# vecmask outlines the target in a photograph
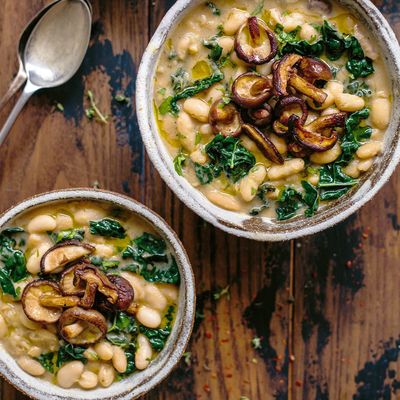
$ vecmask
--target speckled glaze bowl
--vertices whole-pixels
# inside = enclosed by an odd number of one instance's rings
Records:
[[[40,400],[84,400],[130,400],[135,399],[145,394],[168,376],[179,361],[185,350],[191,334],[195,315],[195,285],[193,273],[187,254],[177,236],[163,219],[142,204],[124,196],[110,192],[87,189],[68,190],[51,192],[30,198],[13,207],[0,216],[0,229],[11,220],[21,213],[39,206],[64,201],[89,200],[109,203],[131,212],[149,223],[172,247],[175,253],[181,276],[181,283],[176,320],[171,334],[163,350],[151,364],[148,368],[129,377],[119,382],[115,382],[108,388],[95,389],[90,391],[78,389],[64,389],[28,374],[21,369],[11,355],[0,347],[0,375],[22,392],[32,398]]]
[[[191,7],[203,2],[203,0],[178,0],[164,18],[152,39],[143,57],[137,80],[136,98],[138,118],[143,140],[151,160],[166,183],[184,203],[200,216],[217,227],[234,235],[262,241],[279,241],[292,239],[316,233],[328,228],[348,217],[369,201],[389,179],[399,161],[400,155],[399,131],[400,125],[400,110],[397,106],[393,108],[391,123],[385,136],[384,151],[370,172],[361,179],[357,189],[352,191],[346,196],[322,209],[312,219],[301,216],[285,222],[276,222],[266,218],[253,217],[224,210],[214,205],[200,192],[189,184],[187,180],[177,175],[174,169],[172,160],[159,134],[154,113],[153,96],[153,79],[160,52],[169,32],[186,12],[190,12]],[[395,35],[385,18],[369,0],[336,0],[341,4],[347,7],[368,27],[387,62],[387,66],[392,82],[394,106],[400,103],[400,47]]]

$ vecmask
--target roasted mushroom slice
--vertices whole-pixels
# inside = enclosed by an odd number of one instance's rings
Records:
[[[315,152],[322,152],[330,149],[334,146],[338,139],[338,135],[336,131],[332,130],[330,137],[326,136],[311,128],[316,128],[319,126],[324,128],[328,128],[326,123],[315,123],[315,121],[311,124],[305,127],[300,123],[300,118],[295,115],[291,115],[289,122],[289,129],[296,141],[301,145],[307,149],[311,150]],[[339,116],[338,121],[339,122],[340,117]]]
[[[50,248],[43,256],[40,265],[42,274],[47,274],[61,272],[64,267],[68,264],[72,262],[80,259],[91,254],[95,249],[94,247],[86,243],[74,240],[70,240],[56,245]]]
[[[235,49],[237,56],[248,64],[259,65],[267,63],[276,56],[278,49],[278,42],[276,36],[272,30],[270,30],[266,23],[262,20],[256,17],[250,17],[240,28],[235,39]]]
[[[290,142],[288,145],[288,152],[294,156],[295,157],[299,158],[303,158],[308,156],[313,152],[310,150],[306,149],[299,144],[295,142]]]
[[[242,122],[240,114],[237,108],[234,103],[225,104],[222,98],[213,103],[210,110],[209,118],[209,122],[215,134],[221,133],[224,137],[231,136],[236,136],[240,135]]]
[[[268,78],[262,76],[253,72],[249,72],[241,75],[235,80],[232,86],[232,93],[234,101],[240,106],[247,108],[255,108],[260,106],[268,100],[272,95],[272,81]]]
[[[42,304],[41,301],[42,296],[62,297],[61,291],[57,283],[46,280],[34,280],[25,287],[22,294],[21,300],[24,312],[29,319],[36,322],[48,324],[57,322],[61,316],[63,310],[62,305],[54,306],[56,307],[47,307]]]
[[[271,106],[266,103],[261,106],[262,107],[247,110],[247,119],[249,119],[252,125],[259,127],[264,127],[270,124],[272,120],[273,115],[273,111]]]
[[[107,331],[107,323],[105,318],[102,314],[95,310],[88,310],[78,307],[74,307],[65,311],[61,316],[59,323],[59,333],[64,340],[72,344],[79,345],[89,345],[97,342],[104,337]]]
[[[343,112],[339,112],[332,114],[322,116],[316,119],[309,124],[308,124],[306,128],[313,131],[321,132],[329,128],[342,127],[345,125],[347,114]]]
[[[263,155],[274,163],[279,164],[284,164],[284,159],[270,139],[266,136],[257,128],[253,126],[248,124],[244,124],[242,128],[244,133],[252,140],[253,140],[259,149],[263,154]]]
[[[291,115],[298,115],[300,118],[301,124],[304,125],[308,117],[308,109],[305,101],[297,97],[293,96],[285,96],[280,98],[275,107],[275,117],[278,119],[273,123],[273,128],[276,134],[282,136],[286,135],[288,129],[288,125],[289,119]]]
[[[114,304],[115,308],[122,311],[127,310],[130,306],[134,299],[134,290],[130,283],[124,278],[120,276],[116,275],[107,275],[108,279],[114,284],[117,290],[118,294],[117,300]]]
[[[274,91],[277,96],[288,96],[288,86],[289,80],[292,75],[294,71],[293,69],[298,62],[302,60],[302,56],[295,54],[287,54],[277,63],[273,69],[273,73]]]
[[[326,81],[324,82],[330,81],[333,77],[332,71],[328,64],[322,60],[317,58],[307,57],[303,57],[299,65],[299,74],[305,79],[309,82],[313,84],[319,81]]]
[[[83,296],[85,292],[85,282],[82,281],[76,282],[75,273],[77,270],[86,268],[89,264],[90,265],[88,261],[82,260],[82,261],[65,270],[62,274],[60,280],[60,286],[62,291],[64,295],[68,295]]]
[[[328,95],[327,93],[310,83],[305,79],[294,73],[289,79],[289,84],[299,92],[312,99],[313,99],[316,104],[322,105],[326,99]]]

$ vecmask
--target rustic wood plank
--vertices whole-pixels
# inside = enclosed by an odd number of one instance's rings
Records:
[[[339,399],[373,400],[400,398],[398,376],[400,371],[399,346],[400,325],[398,314],[400,275],[398,271],[399,251],[398,247],[399,233],[398,215],[399,205],[396,193],[400,184],[400,176],[397,172],[376,198],[358,213],[336,227],[323,233],[297,242],[295,253],[296,276],[295,283],[294,353],[296,358],[293,375],[294,384],[292,394],[294,399],[315,400]],[[386,15],[400,37],[400,7],[398,1],[374,1]]]

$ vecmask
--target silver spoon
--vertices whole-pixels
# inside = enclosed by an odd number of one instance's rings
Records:
[[[90,8],[85,0],[58,0],[42,17],[34,27],[26,44],[22,59],[27,77],[27,82],[21,95],[0,133],[0,144],[1,146],[19,114],[31,96],[40,89],[59,86],[71,79],[81,65],[89,44],[92,19]]]

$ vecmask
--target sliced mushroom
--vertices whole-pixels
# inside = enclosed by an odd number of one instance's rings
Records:
[[[277,96],[288,96],[288,86],[289,80],[293,72],[293,69],[298,62],[302,60],[302,56],[295,54],[287,54],[277,63],[273,69],[273,73],[274,91]]]
[[[107,275],[109,280],[114,284],[118,292],[118,296],[117,300],[114,304],[115,308],[122,311],[127,310],[130,306],[134,299],[134,290],[130,283],[124,278],[120,276],[116,275]]]
[[[284,160],[282,156],[279,152],[274,144],[257,128],[253,126],[248,124],[244,124],[242,128],[243,128],[243,133],[245,133],[249,138],[253,140],[259,149],[263,154],[267,158],[273,162],[277,164],[283,164]]]
[[[249,72],[241,75],[235,80],[232,86],[232,92],[234,101],[239,105],[246,108],[255,108],[260,106],[268,100],[272,95],[272,81],[268,78],[262,76],[253,72]]]
[[[60,280],[60,286],[62,291],[64,295],[70,295],[83,296],[85,292],[85,283],[82,281],[76,282],[75,272],[80,269],[84,269],[88,264],[84,259],[83,261],[69,268],[62,273]],[[78,285],[74,284],[77,283]]]
[[[327,97],[327,93],[310,83],[305,79],[294,73],[289,79],[289,84],[299,92],[303,94],[312,99],[319,105],[323,104]]]
[[[269,104],[265,103],[259,108],[251,109],[247,110],[247,119],[249,119],[251,124],[258,127],[264,127],[270,124],[272,120],[273,115],[273,111],[271,106]]]
[[[297,158],[303,158],[308,156],[313,152],[310,150],[306,149],[302,146],[299,144],[295,142],[290,142],[288,145],[288,152]]]
[[[345,125],[347,114],[343,112],[338,112],[340,113],[331,114],[319,117],[306,126],[308,130],[320,132],[324,130],[329,128],[342,127]]]
[[[59,323],[59,332],[62,338],[71,344],[80,345],[87,345],[96,343],[104,337],[107,331],[107,323],[105,318],[102,314],[95,310],[88,310],[78,307],[74,307],[67,310],[62,313]]]
[[[273,126],[275,133],[281,136],[286,135],[288,130],[288,125],[289,119],[291,115],[299,115],[300,117],[301,124],[304,125],[308,117],[308,109],[305,101],[297,97],[293,96],[285,96],[280,98],[275,107],[275,115],[277,119],[274,123]]]
[[[316,58],[308,57],[303,57],[299,65],[299,74],[309,82],[313,84],[318,81],[330,81],[333,77],[332,71],[328,64],[320,59]]]
[[[43,256],[40,263],[41,271],[44,274],[54,273],[61,272],[64,267],[68,264],[72,262],[80,259],[91,254],[95,249],[94,247],[86,243],[83,243],[79,241],[71,240],[56,245],[50,248]]]
[[[270,30],[266,23],[262,20],[256,17],[250,17],[240,28],[235,39],[235,50],[238,57],[242,60],[249,64],[258,65],[264,64],[270,61],[276,56],[278,49],[278,42],[276,36],[272,30]]]
[[[338,139],[338,135],[336,131],[332,130],[329,137],[325,136],[320,133],[316,131],[312,130],[312,126],[309,125],[305,127],[301,124],[299,117],[295,115],[291,115],[289,122],[289,129],[296,141],[301,145],[307,149],[317,152],[322,152],[330,149],[334,146]],[[318,125],[312,125],[315,127]]]
[[[46,280],[35,280],[27,285],[23,291],[21,299],[24,312],[29,319],[36,322],[48,324],[53,323],[58,321],[63,311],[62,306],[51,307],[47,307],[41,304],[41,297],[44,295],[58,297],[62,297],[60,288],[58,284],[54,282]]]
[[[223,100],[221,99],[213,103],[210,110],[209,118],[209,122],[215,134],[221,133],[224,137],[231,136],[236,136],[240,135],[242,122],[240,114],[237,108],[234,103],[225,104]]]

